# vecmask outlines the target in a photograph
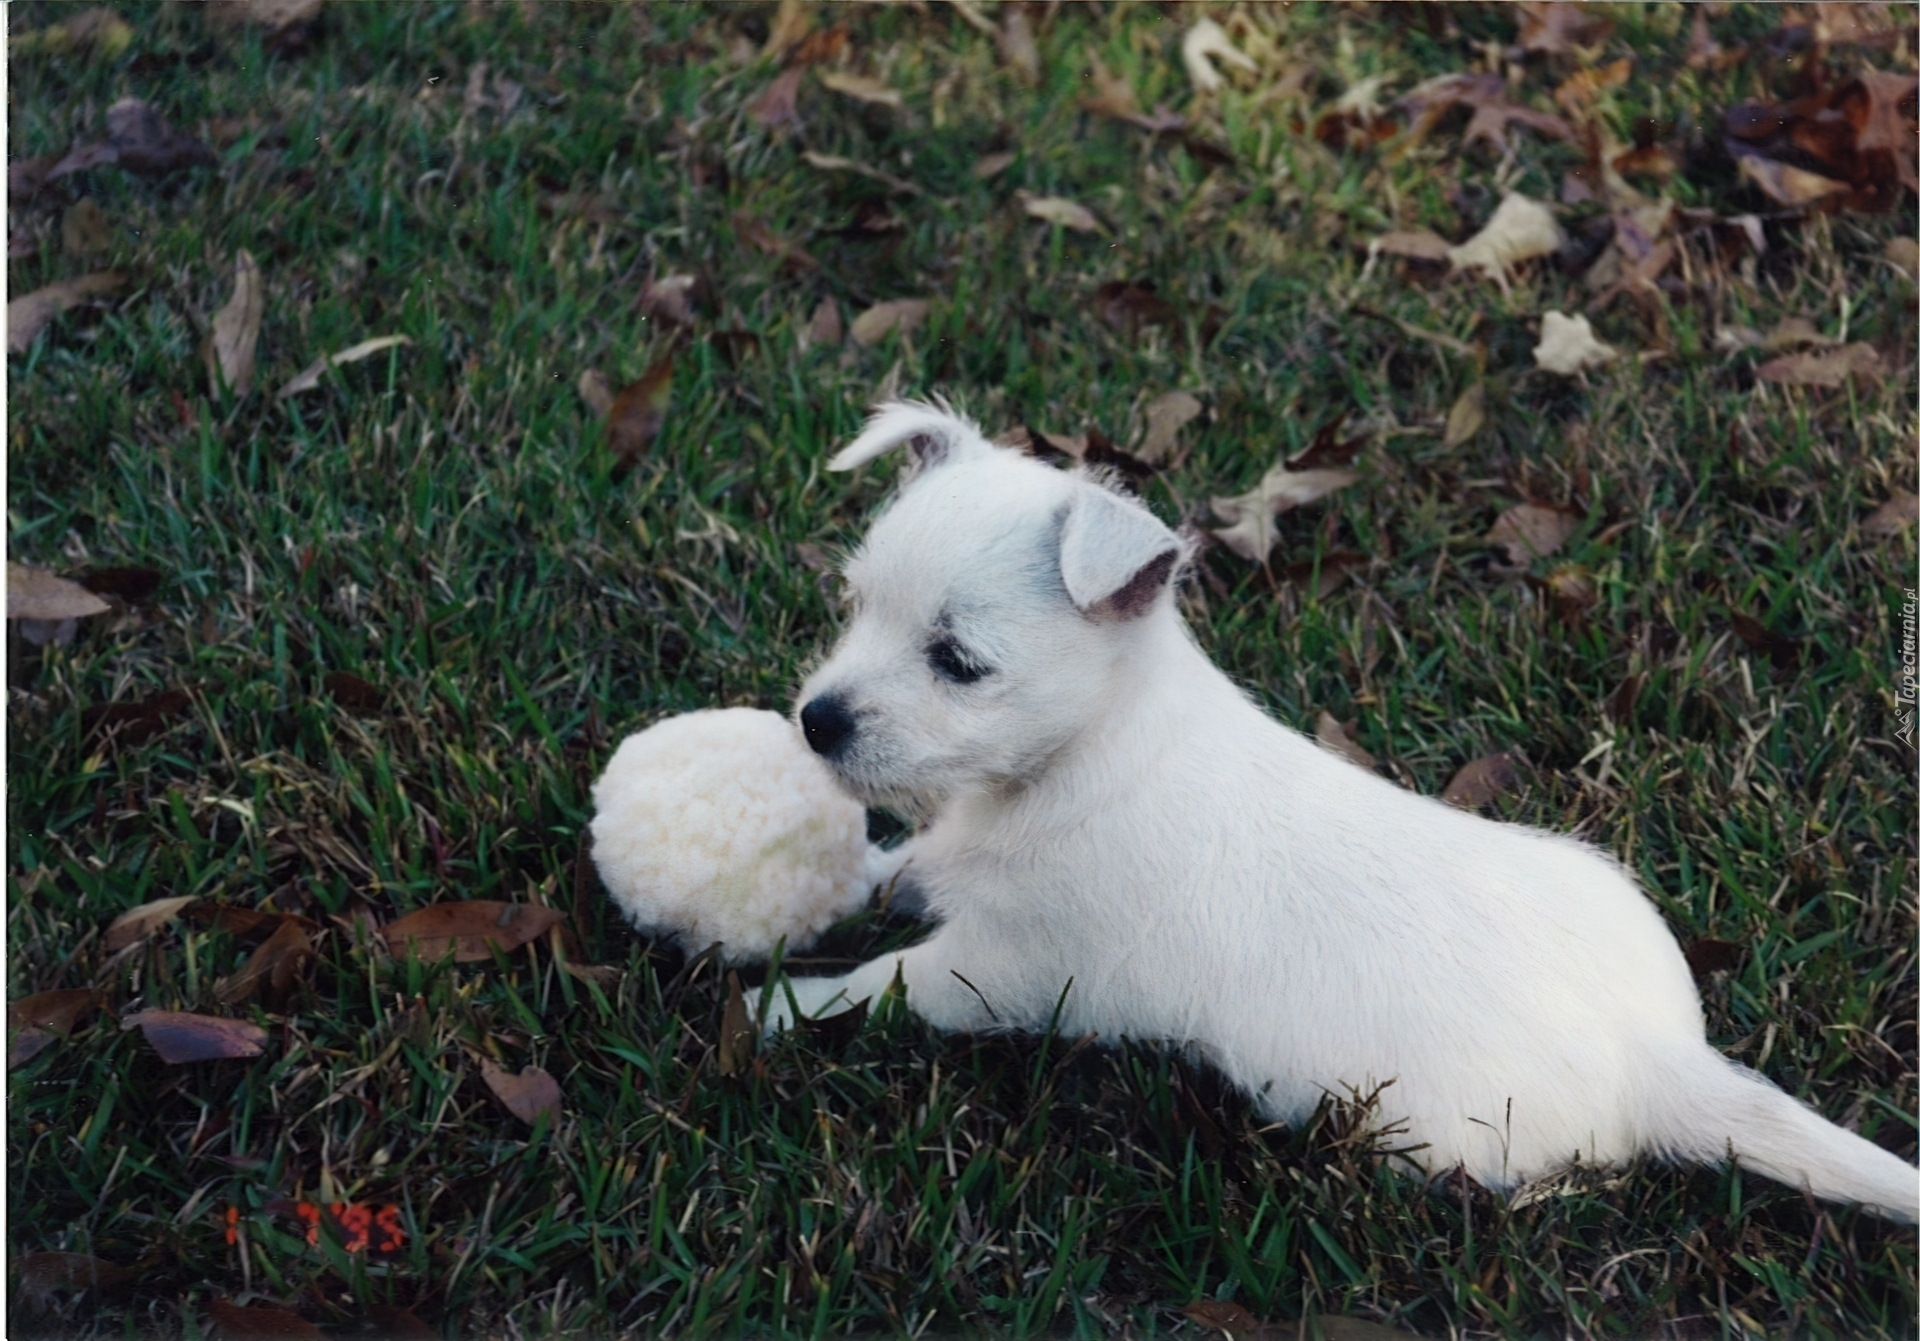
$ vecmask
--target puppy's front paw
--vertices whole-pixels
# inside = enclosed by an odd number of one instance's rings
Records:
[[[746,998],[750,1012],[758,1012],[765,994],[764,1032],[768,1035],[791,1029],[796,1022],[795,1008],[797,1004],[800,1017],[810,1019],[850,1007],[853,1003],[847,999],[845,978],[811,978],[793,979],[784,977],[749,993]]]

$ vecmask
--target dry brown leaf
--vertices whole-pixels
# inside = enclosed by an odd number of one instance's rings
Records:
[[[192,165],[216,163],[217,157],[207,145],[195,137],[178,132],[149,104],[134,98],[121,98],[107,112],[108,139],[76,147],[48,170],[47,181],[97,166],[115,164],[144,176],[161,176]]]
[[[1688,42],[1684,58],[1687,68],[1698,70],[1717,70],[1738,62],[1745,57],[1745,47],[1726,50],[1712,37],[1707,24],[1707,6],[1699,5],[1694,7]]]
[[[60,1035],[69,1034],[82,1016],[104,1003],[104,995],[97,990],[86,988],[45,990],[7,1003],[7,1024],[13,1028],[43,1028]]]
[[[61,22],[38,29],[15,30],[7,35],[7,54],[14,57],[41,53],[59,55],[84,47],[92,53],[109,60],[118,58],[134,40],[134,30],[109,7],[93,6],[73,14]]]
[[[1525,51],[1543,53],[1565,53],[1600,44],[1612,30],[1613,23],[1590,6],[1578,3],[1538,2],[1523,0],[1517,7],[1521,17],[1517,42]]]
[[[276,398],[283,398],[318,388],[327,369],[359,361],[390,348],[411,345],[410,337],[403,335],[387,335],[367,339],[331,355],[324,355],[315,360],[281,388]]]
[[[55,622],[89,617],[108,611],[111,607],[104,599],[81,584],[58,576],[47,570],[29,567],[9,561],[7,568],[7,618]]]
[[[206,1301],[202,1306],[213,1323],[215,1332],[221,1341],[325,1341],[326,1333],[289,1310],[263,1305],[242,1306],[225,1299],[214,1298]]]
[[[404,958],[412,944],[423,961],[436,961],[451,952],[456,963],[490,961],[496,948],[506,954],[538,938],[564,918],[562,912],[539,905],[477,900],[434,904],[407,915],[379,929],[393,955]]]
[[[697,276],[690,274],[674,274],[656,278],[648,282],[642,290],[638,300],[639,307],[646,315],[683,327],[692,327],[697,319],[694,303],[695,292],[699,282]]]
[[[817,77],[826,88],[864,103],[900,110],[905,105],[901,93],[878,80],[855,74],[823,69],[817,72]]]
[[[1570,114],[1577,115],[1583,112],[1601,93],[1624,84],[1631,75],[1632,61],[1631,57],[1624,57],[1607,65],[1578,71],[1562,83],[1553,93],[1554,101]]]
[[[763,58],[778,59],[806,37],[812,26],[812,20],[806,0],[780,0],[773,22],[769,26],[768,37],[760,53]]]
[[[1444,75],[1424,82],[1402,98],[1399,104],[1411,117],[1406,146],[1416,144],[1454,106],[1468,106],[1473,112],[1463,137],[1463,147],[1485,138],[1501,154],[1508,152],[1507,127],[1515,122],[1560,139],[1575,139],[1573,128],[1560,117],[1508,101],[1506,80],[1496,73]]]
[[[1356,726],[1355,722],[1342,723],[1323,709],[1316,720],[1315,740],[1323,747],[1368,771],[1374,770],[1376,759],[1353,739],[1352,733]]]
[[[1215,497],[1209,502],[1214,513],[1229,525],[1211,533],[1239,555],[1256,563],[1264,563],[1278,537],[1274,521],[1278,515],[1354,483],[1359,477],[1355,471],[1336,468],[1315,468],[1293,471],[1284,460],[1270,469],[1252,491],[1236,497]]]
[[[1177,441],[1179,430],[1203,412],[1201,401],[1186,392],[1172,391],[1163,394],[1148,403],[1144,409],[1145,427],[1144,434],[1135,449],[1135,455],[1149,464],[1158,464],[1165,460]]]
[[[557,1122],[561,1113],[562,1096],[558,1084],[550,1074],[538,1066],[528,1066],[516,1074],[483,1055],[479,1060],[482,1076],[489,1089],[512,1114],[532,1125],[544,1114]]]
[[[1451,259],[1452,245],[1430,229],[1395,230],[1375,238],[1368,244],[1370,251],[1431,262],[1444,262]]]
[[[179,1012],[148,1010],[122,1017],[121,1029],[140,1028],[148,1042],[167,1064],[176,1064],[226,1058],[243,1058],[261,1055],[268,1037],[265,1030],[244,1021]]]
[[[1504,512],[1497,518],[1486,537],[1487,543],[1505,547],[1509,566],[1524,567],[1534,559],[1546,557],[1558,551],[1578,527],[1579,516],[1567,509],[1531,504],[1520,504]]]
[[[264,287],[259,269],[249,252],[243,249],[236,254],[232,295],[227,303],[214,317],[211,337],[205,350],[212,396],[218,401],[224,387],[237,399],[245,397],[252,387],[256,349],[264,308]]]
[[[7,339],[9,353],[25,353],[33,340],[53,317],[94,297],[114,292],[124,284],[126,277],[120,272],[108,271],[49,285],[9,301],[7,308]]]
[[[1541,203],[1516,193],[1507,195],[1483,228],[1465,243],[1449,248],[1448,255],[1457,268],[1478,267],[1505,289],[1507,269],[1522,261],[1554,253],[1562,245],[1563,236],[1550,211]]]
[[[879,302],[854,318],[849,334],[855,343],[866,346],[874,345],[896,330],[903,336],[910,334],[925,322],[930,313],[930,302],[924,299],[911,298]]]
[[[1213,19],[1203,17],[1190,28],[1183,38],[1181,48],[1183,64],[1196,90],[1204,93],[1215,91],[1224,85],[1225,79],[1212,62],[1217,59],[1239,70],[1254,73],[1258,68],[1256,62],[1233,45],[1231,38]]]
[[[1758,155],[1739,155],[1737,162],[1740,173],[1755,184],[1762,192],[1778,202],[1792,206],[1808,204],[1850,189],[1848,183]]]
[[[1461,394],[1450,409],[1445,426],[1443,445],[1449,449],[1457,447],[1473,438],[1486,423],[1486,395],[1484,383],[1476,382]]]
[[[323,0],[209,0],[203,8],[208,24],[217,27],[234,27],[250,24],[264,28],[270,33],[280,33],[299,23],[309,23],[317,19],[323,7]]]
[[[52,1303],[55,1292],[110,1289],[134,1280],[137,1274],[133,1269],[86,1254],[59,1252],[41,1252],[22,1256],[9,1262],[9,1273],[17,1278],[23,1293],[38,1307],[43,1309]]]
[[[251,955],[239,971],[216,985],[215,997],[222,1005],[232,1005],[247,999],[264,986],[268,991],[270,1005],[290,989],[303,962],[314,955],[314,946],[299,918],[287,917],[282,919],[273,933]]]
[[[1035,196],[1020,190],[1016,195],[1016,200],[1028,216],[1079,232],[1094,233],[1105,231],[1104,226],[1085,206],[1066,198],[1050,196]]]
[[[1920,278],[1920,240],[1902,236],[1889,239],[1885,247],[1886,258],[1911,282]]]
[[[168,897],[150,901],[121,914],[108,924],[103,935],[103,940],[106,950],[117,951],[142,940],[179,915],[181,911],[194,901],[194,895]]]
[[[806,337],[809,344],[817,344],[831,347],[840,345],[845,335],[841,314],[837,302],[830,298],[822,300],[811,315],[806,330]]]
[[[886,184],[891,189],[913,195],[924,194],[923,188],[914,183],[887,172],[842,156],[819,153],[811,150],[804,150],[801,157],[812,166],[824,171],[846,171],[855,173]]]
[[[662,428],[671,399],[674,357],[668,353],[647,369],[640,378],[622,388],[612,399],[608,412],[608,446],[615,460],[615,474],[624,475],[649,450]]]
[[[1881,537],[1896,535],[1915,525],[1920,519],[1920,495],[1896,487],[1891,497],[1880,505],[1861,522],[1861,530],[1867,535]]]
[[[1151,114],[1143,112],[1131,83],[1109,71],[1097,54],[1089,53],[1089,78],[1094,91],[1080,100],[1080,106],[1087,111],[1131,124],[1150,133],[1175,132],[1185,129],[1186,117],[1170,111],[1164,102]]]
[[[1837,339],[1820,332],[1808,318],[1798,315],[1785,317],[1759,341],[1760,346],[1770,351],[1793,348],[1801,345],[1832,346],[1842,343]]]
[[[113,242],[112,230],[103,211],[91,198],[81,198],[62,215],[61,229],[63,250],[67,255],[84,256],[109,250]]]
[[[1619,351],[1595,338],[1588,319],[1583,313],[1570,317],[1556,311],[1549,311],[1543,315],[1540,342],[1533,349],[1536,366],[1563,375],[1572,375],[1589,368],[1603,365],[1618,356]]]
[[[1754,370],[1756,378],[1783,384],[1840,387],[1852,376],[1876,380],[1887,372],[1884,363],[1874,346],[1864,342],[1856,342],[1834,350],[1791,354],[1763,363]]]
[[[797,64],[775,77],[769,84],[746,108],[748,116],[758,124],[769,129],[797,129],[801,125],[797,109],[797,102],[805,69]]]
[[[977,180],[988,180],[1002,172],[1016,162],[1019,156],[1016,152],[1008,151],[984,155],[973,165],[972,174]]]
[[[1202,1299],[1186,1306],[1181,1310],[1187,1318],[1201,1325],[1226,1333],[1231,1341],[1265,1341],[1265,1333],[1268,1326],[1239,1303]]]
[[[727,979],[727,995],[716,1053],[719,1072],[723,1075],[734,1075],[745,1069],[753,1055],[756,1031],[745,1001],[745,994],[737,972],[729,971]]]

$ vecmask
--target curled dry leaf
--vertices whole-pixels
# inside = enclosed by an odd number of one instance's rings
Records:
[[[657,278],[649,282],[641,292],[638,301],[641,311],[649,316],[683,327],[692,327],[698,316],[694,307],[694,296],[699,277],[691,274],[676,274]]]
[[[7,339],[9,353],[24,353],[41,330],[57,315],[96,297],[114,292],[125,283],[126,276],[118,271],[94,273],[74,280],[57,282],[9,301],[7,308]]]
[[[265,1030],[244,1021],[179,1012],[145,1010],[122,1018],[121,1029],[140,1028],[148,1042],[166,1063],[173,1064],[228,1058],[245,1058],[261,1055],[268,1037]]]
[[[104,946],[110,951],[117,951],[144,939],[179,915],[194,899],[193,895],[167,897],[147,902],[123,913],[109,923],[103,935]]]
[[[107,112],[108,139],[75,148],[48,171],[48,181],[99,165],[116,164],[143,176],[161,176],[189,166],[217,162],[214,152],[198,138],[177,131],[149,104],[136,98],[121,98]]]
[[[1448,255],[1457,268],[1478,267],[1505,289],[1507,269],[1521,261],[1552,254],[1562,245],[1563,235],[1551,213],[1543,204],[1519,194],[1508,194],[1483,228],[1465,243],[1449,248]]]
[[[12,619],[55,621],[84,618],[106,612],[112,607],[101,597],[81,584],[58,576],[49,571],[9,562],[7,568],[7,618]]]
[[[716,1052],[718,1069],[722,1075],[734,1075],[745,1069],[752,1058],[757,1031],[745,1002],[745,994],[737,972],[729,971],[727,978],[727,994]]]
[[[1791,206],[1809,204],[1849,190],[1849,184],[1790,164],[1756,155],[1742,155],[1736,160],[1740,174],[1773,200]]]
[[[1410,118],[1407,147],[1419,142],[1448,111],[1457,106],[1470,107],[1473,113],[1464,134],[1463,146],[1484,138],[1502,155],[1508,151],[1506,128],[1515,122],[1560,139],[1574,139],[1573,130],[1561,117],[1508,101],[1506,80],[1498,74],[1450,74],[1426,81],[1408,92],[1399,102]]]
[[[1537,367],[1562,375],[1570,375],[1605,364],[1618,356],[1619,351],[1595,338],[1588,318],[1583,314],[1570,317],[1556,311],[1549,311],[1543,315],[1540,343],[1534,347],[1533,352]]]
[[[1203,17],[1188,30],[1182,41],[1182,59],[1189,77],[1196,89],[1201,92],[1212,92],[1223,86],[1226,80],[1213,63],[1216,58],[1237,69],[1248,72],[1257,72],[1257,62],[1233,45],[1231,38],[1214,20]]]
[[[1359,477],[1355,471],[1335,468],[1317,468],[1295,471],[1284,461],[1271,468],[1251,492],[1230,498],[1215,497],[1209,502],[1214,513],[1229,525],[1211,533],[1236,553],[1256,563],[1264,563],[1279,535],[1273,521],[1278,515],[1354,483]]]
[[[477,900],[441,903],[417,910],[379,929],[394,956],[404,957],[412,944],[423,961],[436,960],[451,952],[456,963],[491,961],[495,947],[507,954],[541,936],[564,918],[560,911],[539,905]]]
[[[1876,379],[1884,375],[1886,366],[1874,346],[1864,342],[1856,342],[1837,349],[1820,352],[1810,351],[1788,355],[1768,361],[1755,369],[1755,376],[1761,379],[1784,384],[1835,387],[1843,386],[1849,377]]]
[[[1148,464],[1158,464],[1165,460],[1176,444],[1179,432],[1184,426],[1202,413],[1203,407],[1198,399],[1184,391],[1172,391],[1163,394],[1148,403],[1144,409],[1145,429],[1134,455]]]
[[[780,0],[773,22],[769,25],[768,36],[760,54],[763,58],[778,59],[807,36],[812,26],[812,18],[806,0]]]
[[[538,1066],[526,1066],[518,1075],[483,1055],[479,1060],[482,1076],[489,1089],[512,1114],[533,1125],[543,1114],[557,1122],[561,1111],[562,1096],[558,1084],[550,1074]]]
[[[1352,738],[1357,725],[1355,720],[1343,724],[1323,709],[1316,720],[1315,739],[1324,748],[1369,771],[1374,770],[1376,759]]]
[[[875,344],[896,330],[903,336],[911,333],[925,322],[930,313],[930,303],[927,299],[910,298],[886,301],[874,305],[855,318],[849,332],[855,343],[866,346]]]
[[[287,917],[282,919],[272,935],[256,949],[238,972],[216,985],[215,996],[222,1005],[232,1005],[247,999],[263,987],[267,990],[269,1003],[284,997],[293,984],[304,961],[313,956],[314,946],[299,918]]]
[[[1476,435],[1486,422],[1486,395],[1484,383],[1476,382],[1457,398],[1447,417],[1443,442],[1447,448],[1458,447]]]
[[[673,359],[670,354],[661,358],[634,382],[625,386],[613,397],[608,410],[608,445],[615,459],[614,475],[623,476],[648,451],[663,427],[672,392]]]
[[[822,299],[809,319],[805,334],[808,343],[826,346],[838,346],[844,338],[845,332],[838,304],[832,298]]]
[[[1151,115],[1142,110],[1135,91],[1126,79],[1109,71],[1097,54],[1089,53],[1089,77],[1095,92],[1080,100],[1079,105],[1087,111],[1131,124],[1150,133],[1177,132],[1185,128],[1186,117],[1171,112],[1163,102]]]
[[[797,65],[780,73],[746,108],[748,116],[758,124],[769,129],[797,129],[801,124],[797,109],[797,101],[805,68]]]
[[[387,335],[367,339],[331,355],[324,355],[315,360],[281,388],[277,394],[277,398],[284,398],[317,388],[329,367],[337,367],[362,360],[387,349],[412,344],[411,338],[404,335]]]
[[[325,1341],[326,1333],[291,1311],[264,1305],[243,1306],[224,1299],[209,1299],[203,1306],[220,1341]]]
[[[864,103],[900,110],[904,105],[903,97],[898,91],[875,79],[851,73],[823,69],[816,72],[820,82],[830,90]]]
[[[1861,524],[1862,533],[1872,536],[1890,536],[1899,534],[1920,522],[1920,495],[1896,487],[1891,497],[1876,508]]]
[[[1578,526],[1579,516],[1567,509],[1527,503],[1515,506],[1500,514],[1486,536],[1486,542],[1506,549],[1508,564],[1513,567],[1525,567],[1534,559],[1550,556],[1563,546]]]
[[[1430,229],[1395,230],[1375,238],[1368,244],[1370,253],[1382,253],[1430,262],[1445,262],[1451,259],[1452,245]]]
[[[212,334],[205,353],[213,397],[218,399],[223,388],[229,389],[236,398],[242,398],[250,391],[254,372],[256,346],[264,310],[264,287],[259,269],[249,252],[243,249],[236,254],[233,291],[228,303],[214,316]]]
[[[1516,7],[1521,16],[1517,41],[1525,51],[1540,53],[1566,53],[1601,43],[1613,29],[1613,22],[1585,4],[1561,2],[1557,0],[1524,0]]]
[[[914,183],[887,172],[839,155],[831,155],[805,149],[801,157],[812,166],[823,171],[846,171],[855,173],[883,183],[893,190],[914,195],[924,194],[923,189]]]
[[[979,180],[988,180],[996,176],[1015,163],[1019,156],[1016,152],[1007,151],[989,154],[982,157],[976,162],[971,170],[973,176]]]
[[[1037,196],[1021,191],[1016,193],[1016,199],[1028,216],[1076,231],[1090,233],[1104,232],[1105,228],[1096,216],[1084,206],[1067,198],[1051,196]]]

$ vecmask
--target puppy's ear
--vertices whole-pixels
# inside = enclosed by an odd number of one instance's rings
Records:
[[[1169,580],[1183,551],[1180,539],[1145,508],[1089,483],[1077,490],[1061,529],[1060,571],[1069,596],[1080,612],[1094,618],[1129,620],[1145,614]]]
[[[944,406],[912,401],[895,401],[878,406],[861,433],[827,462],[829,471],[846,471],[876,458],[904,443],[910,447],[916,467],[923,469],[949,459],[991,449],[976,425]]]

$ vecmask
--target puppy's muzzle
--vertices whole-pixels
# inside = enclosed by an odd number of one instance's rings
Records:
[[[831,693],[818,696],[807,703],[800,712],[800,721],[807,743],[816,753],[829,760],[835,759],[847,746],[855,733],[856,719],[843,698]]]

